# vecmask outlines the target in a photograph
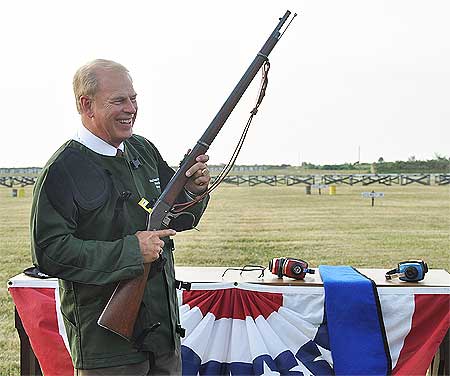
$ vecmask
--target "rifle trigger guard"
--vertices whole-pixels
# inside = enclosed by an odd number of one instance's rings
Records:
[[[195,217],[192,213],[184,211],[184,212],[175,213],[171,212],[164,218],[164,223],[167,228],[171,228],[178,232],[194,228]]]

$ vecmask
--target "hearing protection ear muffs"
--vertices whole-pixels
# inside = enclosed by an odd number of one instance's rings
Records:
[[[426,263],[422,260],[412,260],[408,261],[400,262],[396,268],[386,272],[385,277],[388,281],[394,278],[398,278],[403,281],[410,282],[417,282],[424,279],[425,275],[428,271],[428,267]]]
[[[307,273],[314,274],[315,270],[308,268],[308,263],[303,260],[291,258],[275,258],[269,261],[269,270],[279,278],[283,278],[284,276],[300,280],[304,278]]]

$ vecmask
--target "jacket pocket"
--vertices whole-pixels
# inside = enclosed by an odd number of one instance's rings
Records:
[[[79,307],[80,324],[81,328],[80,332],[81,346],[83,350],[83,358],[88,361],[96,359],[102,359],[111,358],[137,352],[132,347],[130,342],[129,342],[118,335],[104,328],[100,327],[97,323],[105,304],[102,301],[88,305],[80,306]]]
[[[158,329],[160,323],[156,322],[151,322],[150,314],[144,302],[142,302],[140,307],[134,328],[133,333],[133,337],[132,339],[134,348],[139,349],[139,350],[143,349],[143,345],[147,337],[151,335],[152,332]]]
[[[71,357],[75,367],[79,367],[81,364],[81,353],[80,340],[79,331],[75,323],[70,320],[66,314],[61,310],[61,313],[66,331],[68,339]]]

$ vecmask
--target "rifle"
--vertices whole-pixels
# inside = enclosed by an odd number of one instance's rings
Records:
[[[189,154],[186,155],[178,170],[171,179],[158,199],[150,213],[147,230],[158,230],[169,227],[170,221],[180,215],[172,211],[178,196],[183,190],[188,179],[184,173],[196,163],[196,158],[206,152],[226,121],[257,73],[268,60],[268,56],[296,15],[295,13],[282,33],[281,29],[292,13],[288,10],[279,20],[278,24],[252,62],[206,130]],[[103,311],[98,321],[99,325],[119,335],[128,340],[132,338],[135,323],[140,308],[150,269],[150,264],[144,264],[144,273],[139,277],[129,280],[120,281]],[[258,106],[265,92],[261,91]],[[256,114],[257,106],[252,112],[252,116]]]

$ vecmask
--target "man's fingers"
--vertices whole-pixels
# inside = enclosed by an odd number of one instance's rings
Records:
[[[206,176],[201,176],[197,178],[194,181],[195,184],[198,185],[202,186],[209,183],[210,179],[210,177]]]
[[[197,162],[190,168],[186,171],[186,176],[189,177],[195,174],[196,174],[201,177],[203,169],[204,170],[207,169],[207,165],[205,163],[201,162]]]
[[[159,237],[159,238],[171,236],[175,236],[176,235],[176,231],[172,229],[166,229],[162,230],[156,230],[152,232]]]
[[[203,170],[206,168],[207,168],[206,162],[209,160],[209,156],[204,154],[202,154],[198,156],[197,155],[196,160],[197,162],[186,171],[186,176],[189,177],[193,175],[199,170]]]
[[[200,155],[196,158],[197,163],[198,162],[202,162],[204,163],[208,161],[209,160],[209,156],[207,155],[202,155],[204,154]]]

